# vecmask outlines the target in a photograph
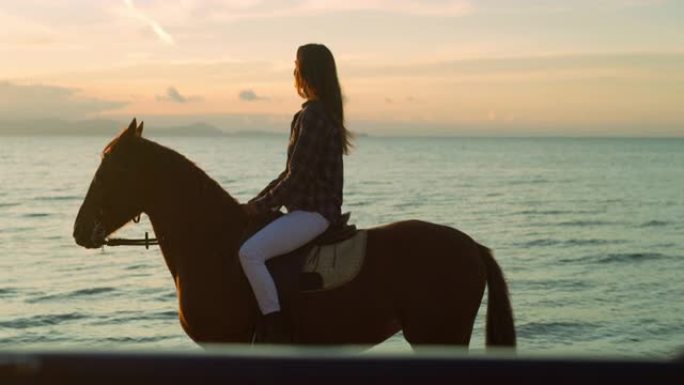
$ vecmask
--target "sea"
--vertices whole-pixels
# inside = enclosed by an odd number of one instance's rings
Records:
[[[500,138],[359,136],[352,154],[345,158],[345,211],[352,212],[352,222],[362,229],[412,218],[453,226],[492,249],[509,282],[518,336],[518,350],[521,354],[607,357],[670,358],[684,351],[684,138]],[[75,245],[71,234],[75,217],[100,160],[99,153],[110,138],[102,136],[1,136],[0,141],[0,350],[29,349],[140,349],[198,350],[198,346],[185,335],[178,321],[174,286],[158,248],[126,247],[87,250]],[[148,138],[176,150],[192,160],[241,202],[250,199],[284,168],[286,135],[243,135],[212,137],[177,137],[157,135],[151,130]],[[115,235],[138,238],[153,230],[145,216],[139,224],[130,223]],[[485,305],[478,314],[471,345],[472,350],[483,350]],[[399,333],[374,349],[392,352],[412,351]]]

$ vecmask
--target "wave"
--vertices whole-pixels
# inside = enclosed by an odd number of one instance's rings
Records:
[[[543,178],[537,178],[539,179],[521,180],[514,180],[506,182],[506,185],[517,185],[536,184],[543,184],[551,182],[550,180]]]
[[[672,222],[659,220],[652,220],[643,223],[638,226],[641,227],[663,227],[672,224]]]
[[[617,240],[595,239],[572,239],[567,241],[563,242],[564,245],[573,246],[599,245],[616,244],[624,243],[627,241],[621,240]]]
[[[73,342],[74,339],[65,335],[61,335],[33,332],[22,332],[21,335],[14,336],[6,338],[0,338],[0,345],[13,347],[14,346],[20,346],[24,347],[31,346],[31,344],[39,344],[43,345],[60,343],[60,346],[64,346],[64,343]]]
[[[26,317],[5,321],[0,321],[0,327],[5,327],[15,329],[25,329],[29,328],[56,325],[68,322],[76,321],[88,318],[91,316],[78,312],[69,313],[42,315],[38,315],[30,317]]]
[[[171,300],[173,301],[177,300],[177,295],[175,291],[170,291],[172,292],[165,293],[160,295],[156,297],[157,300],[166,302]]]
[[[176,336],[171,336],[165,335],[167,336],[159,336],[137,337],[129,337],[125,336],[119,337],[111,337],[105,338],[101,340],[103,342],[121,344],[146,343],[158,342],[172,338]]]
[[[373,204],[373,202],[371,201],[360,201],[354,202],[355,201],[350,201],[347,203],[344,204],[350,207],[364,207]]]
[[[76,297],[94,295],[105,293],[114,292],[118,290],[118,289],[111,287],[96,287],[94,288],[90,288],[77,290],[69,294],[71,295],[69,296]]]
[[[613,198],[611,199],[605,199],[600,201],[600,202],[605,203],[620,203],[624,202],[624,199],[617,199]]]
[[[46,217],[52,215],[49,213],[25,213],[27,214],[23,214],[22,217],[29,218],[37,218]]]
[[[402,210],[408,208],[414,208],[419,204],[415,202],[396,202],[398,203],[393,203],[391,207],[398,210]]]
[[[21,291],[17,288],[9,287],[5,288],[0,288],[0,298],[11,297],[19,293]]]
[[[140,264],[135,264],[124,267],[125,270],[136,270],[148,268],[151,266],[148,264],[138,263]]]
[[[163,321],[176,320],[178,317],[178,312],[175,310],[167,310],[169,311],[147,312],[142,311],[138,312],[126,311],[120,312],[102,319],[92,322],[93,325],[116,325],[127,324],[138,321]]]
[[[526,242],[520,243],[516,243],[517,246],[528,247],[548,246],[552,246],[561,244],[563,242],[562,241],[551,239],[536,239],[538,240],[534,240]]]
[[[81,200],[85,197],[81,196],[75,195],[57,195],[55,196],[39,196],[34,198],[33,200],[36,201],[60,201],[77,200]]]
[[[572,239],[568,240],[548,239],[538,239],[534,240],[515,244],[516,246],[525,247],[555,246],[561,245],[564,246],[590,246],[622,243],[625,241],[619,240],[591,239]]]
[[[587,322],[570,322],[557,321],[553,322],[530,322],[521,324],[516,326],[516,332],[519,337],[528,338],[532,338],[536,336],[543,336],[545,339],[554,336],[571,337],[576,338],[583,335],[587,338],[592,338],[587,331],[600,327],[599,324]]]
[[[572,211],[564,210],[525,210],[513,213],[515,216],[515,214],[522,215],[557,215],[564,214],[573,213]]]
[[[599,258],[596,262],[604,264],[609,263],[641,262],[644,261],[666,259],[670,259],[671,257],[667,255],[659,253],[618,253],[616,254],[609,254]]]
[[[576,227],[593,226],[599,226],[614,225],[617,223],[615,222],[604,221],[598,220],[575,220],[571,221],[567,221],[554,224],[546,224],[549,225],[562,226],[573,227],[578,226]]]
[[[518,211],[511,213],[511,215],[516,215],[539,216],[559,215],[574,214],[592,214],[592,215],[596,214],[596,211],[588,210],[572,210],[552,209],[544,210],[530,209]]]
[[[672,259],[674,257],[660,253],[610,253],[612,254],[600,255],[596,255],[596,254],[581,256],[577,258],[568,258],[560,259],[559,262],[568,263],[583,262],[587,262],[600,264],[621,263],[628,263],[648,261],[668,259]]]
[[[42,295],[38,297],[31,298],[26,300],[27,303],[36,303],[59,300],[72,299],[77,298],[94,296],[107,293],[112,293],[118,291],[118,288],[108,287],[95,287],[93,288],[81,289],[70,292],[64,293]]]
[[[142,336],[137,337],[123,336],[120,337],[114,336],[102,338],[96,337],[75,337],[64,334],[28,332],[24,332],[20,335],[14,336],[7,338],[0,338],[0,346],[27,346],[36,345],[40,347],[57,344],[61,347],[67,347],[68,348],[72,346],[76,348],[84,344],[91,345],[96,344],[100,346],[104,343],[112,346],[133,344],[140,343],[152,343],[170,340],[178,337],[174,335]]]
[[[32,232],[36,230],[35,227],[24,227],[20,226],[18,227],[14,227],[0,228],[0,233],[9,233],[14,234],[28,232]]]
[[[588,288],[590,286],[588,282],[580,280],[560,279],[551,279],[547,280],[531,280],[518,282],[517,285],[524,287],[526,289],[532,289],[536,290],[545,289],[557,290],[561,289],[568,290],[572,290]]]

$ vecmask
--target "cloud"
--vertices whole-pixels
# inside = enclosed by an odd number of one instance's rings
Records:
[[[196,96],[185,96],[180,93],[175,87],[171,86],[167,90],[165,95],[158,95],[157,98],[158,101],[164,101],[178,103],[184,103],[201,100],[201,98]]]
[[[81,119],[93,117],[102,112],[120,109],[128,104],[128,102],[103,100],[80,95],[79,89],[36,84],[24,85],[7,82],[0,82],[0,119],[6,120],[51,118],[70,119]]]
[[[470,2],[465,0],[424,0],[420,1],[412,0],[348,0],[344,1],[332,0],[319,0],[315,1],[309,1],[301,3],[301,12],[308,12],[332,13],[342,11],[385,11],[393,13],[399,13],[423,16],[460,16],[469,13],[472,7]]]
[[[170,45],[175,45],[175,41],[173,37],[163,29],[161,25],[155,20],[148,16],[137,8],[134,4],[132,0],[124,0],[125,4],[131,13],[133,17],[137,18],[147,24],[159,39],[164,43]]]
[[[100,2],[88,0],[60,0],[59,2],[43,0],[23,0],[21,1],[3,1],[0,6],[0,12],[9,15],[13,15],[22,19],[26,22],[35,23],[50,27],[61,28],[67,28],[75,26],[94,25],[98,25],[108,22],[111,18],[108,7]]]
[[[239,98],[240,100],[249,102],[261,100],[265,100],[268,99],[257,95],[253,90],[249,89],[246,90],[242,90],[239,94]]]
[[[572,79],[596,77],[628,78],[635,79],[652,78],[656,76],[664,76],[681,82],[681,69],[684,65],[684,53],[656,52],[646,53],[620,53],[533,55],[526,55],[511,57],[490,57],[454,60],[411,62],[396,64],[385,63],[361,66],[349,66],[346,70],[346,74],[354,79],[404,78],[437,79],[448,77],[466,82],[485,82],[511,80],[526,82],[535,79]]]
[[[505,2],[500,0],[479,0],[475,5],[475,11],[479,12],[486,11],[500,13],[522,14],[523,13],[550,13],[567,12],[575,10],[593,11],[598,10],[619,10],[625,8],[661,5],[670,0],[577,0],[569,1],[547,0],[526,0]]]
[[[587,1],[585,5],[587,6],[591,5],[607,7],[633,7],[648,6],[659,5],[664,3],[669,0],[605,0],[597,2],[594,0],[591,1]]]
[[[173,1],[149,0],[144,3],[145,10],[155,10],[154,14],[165,14],[176,21],[206,19],[217,21],[266,18],[291,17],[304,17],[343,12],[367,11],[426,16],[459,16],[470,13],[472,8],[471,2],[467,0],[319,0],[272,0],[268,1],[252,0],[229,1],[215,0],[179,0]]]

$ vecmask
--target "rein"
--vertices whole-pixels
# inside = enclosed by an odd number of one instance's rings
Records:
[[[144,246],[148,250],[150,245],[159,245],[158,239],[154,238],[149,238],[148,232],[145,232],[145,239],[135,239],[113,238],[106,240],[105,245],[108,246]]]
[[[145,239],[135,239],[113,238],[107,239],[103,245],[110,246],[144,246],[148,250],[150,245],[159,245],[158,239],[154,238],[149,238],[148,232],[145,232]],[[141,215],[139,214],[133,218],[133,222],[137,224],[140,220]]]

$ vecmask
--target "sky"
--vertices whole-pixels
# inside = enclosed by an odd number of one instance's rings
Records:
[[[515,135],[522,134],[684,136],[684,1],[676,0],[392,0],[242,0],[228,1],[206,0],[0,0],[0,121],[43,119],[83,120],[94,119],[128,120],[134,116],[144,119],[147,125],[178,125],[202,121],[226,129],[259,128],[288,131],[291,117],[302,103],[293,86],[292,73],[297,46],[312,42],[326,44],[335,55],[344,95],[347,124],[353,132],[404,134],[433,133]]]

